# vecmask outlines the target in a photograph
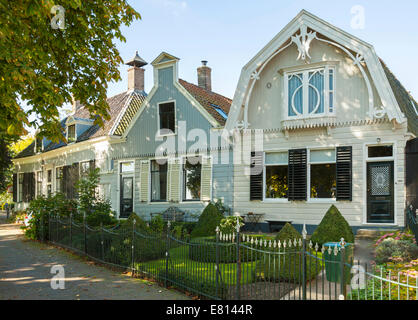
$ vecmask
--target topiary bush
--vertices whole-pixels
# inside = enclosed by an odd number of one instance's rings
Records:
[[[213,236],[216,232],[216,228],[224,217],[223,215],[213,203],[209,203],[200,216],[198,222],[196,226],[193,230],[191,234],[191,238],[202,237]]]
[[[340,242],[342,237],[348,243],[354,243],[354,235],[352,230],[348,223],[337,208],[333,204],[325,215],[321,222],[316,229],[313,234],[310,240],[314,243],[317,243],[322,246],[324,244],[328,242]]]
[[[291,240],[293,241],[295,239],[297,240],[302,239],[302,236],[290,223],[286,223],[285,225],[276,236],[275,238],[278,242],[280,240],[281,242]]]

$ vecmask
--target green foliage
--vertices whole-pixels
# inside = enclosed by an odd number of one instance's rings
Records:
[[[238,216],[229,216],[222,219],[219,226],[220,228],[220,232],[222,232],[224,234],[229,234],[236,233],[236,229],[237,221],[238,219],[240,227],[241,229],[244,225],[244,220],[242,217]]]
[[[410,241],[406,240],[397,240],[389,238],[382,241],[375,249],[375,262],[378,264],[382,264],[390,262],[394,260],[408,262],[413,260],[418,259],[418,246]]]
[[[162,234],[163,230],[164,232],[165,225],[164,221],[161,215],[154,215],[151,220],[149,224],[151,231],[155,233],[156,234]]]
[[[283,241],[285,241],[297,239],[297,240],[302,239],[302,235],[289,223],[286,223],[285,225],[276,236],[276,238],[275,239],[279,241],[280,240],[283,244]]]
[[[215,232],[216,228],[224,217],[223,215],[215,205],[210,202],[203,211],[200,217],[196,226],[193,230],[191,234],[191,238],[210,236],[215,235],[216,231]]]
[[[223,199],[219,199],[215,202],[211,202],[218,210],[222,215],[229,213],[229,207],[225,206],[222,200]]]
[[[333,205],[332,205],[325,215],[321,222],[314,232],[311,238],[311,241],[320,245],[322,245],[327,242],[340,242],[341,238],[344,238],[347,243],[354,243],[354,235],[351,228],[348,223],[341,214],[339,210]]]
[[[0,130],[12,134],[22,135],[25,131],[24,126],[40,128],[40,134],[49,138],[56,142],[65,140],[59,121],[59,109],[65,104],[72,103],[72,96],[87,108],[96,124],[103,125],[103,120],[109,120],[108,106],[106,93],[109,82],[120,80],[119,66],[123,62],[116,47],[116,43],[126,41],[120,30],[124,26],[128,26],[141,16],[124,0],[95,1],[62,0],[58,3],[50,0],[43,1],[23,1],[10,3],[6,1],[1,1],[0,20],[0,36],[2,44],[0,48],[0,107],[2,111],[0,115]],[[60,5],[65,11],[50,12],[54,5]],[[34,120],[28,117],[36,115]]]

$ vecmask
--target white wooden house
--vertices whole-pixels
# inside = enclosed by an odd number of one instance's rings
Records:
[[[405,147],[407,142],[417,136],[418,129],[417,104],[378,56],[372,46],[303,10],[259,52],[243,68],[236,90],[226,126],[228,130],[240,129],[240,139],[244,140],[246,135],[252,135],[252,143],[234,148],[234,211],[242,216],[249,213],[262,214],[265,221],[290,222],[299,227],[306,223],[310,232],[315,228],[331,205],[335,205],[354,229],[365,228],[404,226],[404,214],[406,195]],[[416,170],[413,175],[418,179]]]

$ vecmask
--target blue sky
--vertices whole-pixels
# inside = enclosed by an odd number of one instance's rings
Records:
[[[137,49],[141,57],[150,63],[163,50],[180,58],[179,76],[186,81],[197,83],[196,69],[202,60],[209,60],[208,64],[212,69],[212,90],[232,98],[243,66],[291,20],[304,8],[323,19],[373,45],[376,51],[407,89],[418,99],[418,63],[416,59],[418,51],[418,1],[414,0],[391,1],[387,0],[349,1],[261,0],[209,0],[131,0],[131,4],[142,16],[142,20],[136,22],[129,27],[123,28],[123,32],[127,39],[126,43],[116,43],[123,60],[129,60]],[[351,23],[353,16],[350,9],[357,5],[363,6],[365,14],[365,24],[363,29],[353,29]],[[120,66],[122,81],[116,83],[110,83],[108,92],[109,96],[125,91],[127,87],[127,66]],[[146,79],[145,89],[148,93],[152,87],[152,67],[148,64],[145,75]]]

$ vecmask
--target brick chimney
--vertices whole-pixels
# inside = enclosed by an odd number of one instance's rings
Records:
[[[138,55],[138,51],[136,51],[136,53],[135,57],[127,62],[126,65],[128,65],[132,67],[128,69],[128,91],[133,90],[145,91],[144,90],[144,74],[145,70],[142,67],[148,64]]]
[[[208,61],[203,60],[202,63],[202,67],[201,65],[198,69],[197,67],[198,81],[198,86],[210,91],[212,91],[211,82],[211,68],[208,67],[207,64]]]
[[[82,106],[79,100],[75,100],[73,96],[72,99],[72,114],[76,113]]]

